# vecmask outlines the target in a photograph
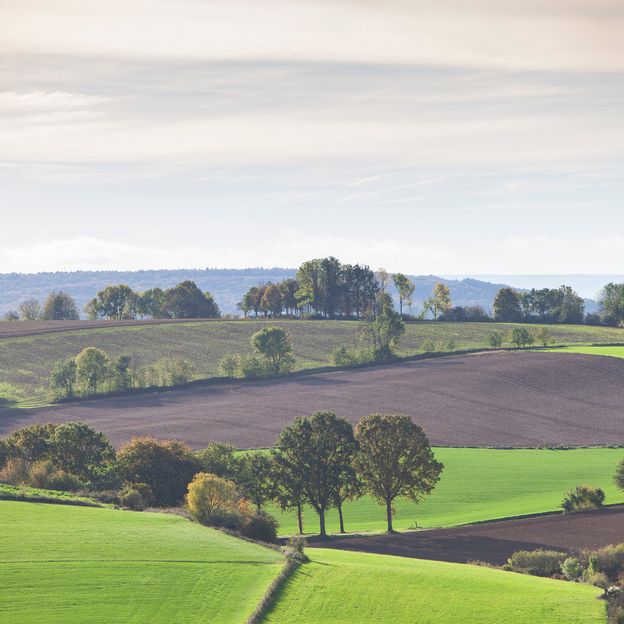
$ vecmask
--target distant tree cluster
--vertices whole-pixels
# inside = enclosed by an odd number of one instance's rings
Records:
[[[494,321],[501,322],[557,323],[579,324],[584,322],[584,300],[570,287],[564,285],[557,289],[550,289],[546,288],[538,290],[534,289],[526,292],[521,292],[511,288],[503,288],[497,293],[493,305]]]
[[[50,293],[42,306],[36,298],[29,298],[25,300],[20,304],[19,311],[10,311],[4,316],[5,320],[26,320],[30,321],[43,320],[79,320],[79,314],[76,303],[73,297],[63,292],[59,291]]]
[[[185,318],[212,318],[220,316],[220,311],[211,294],[200,290],[194,282],[187,280],[174,287],[165,290],[154,288],[141,292],[135,292],[126,284],[112,285],[108,286],[102,290],[86,305],[85,310],[90,319],[107,319],[116,320],[142,318],[172,318],[176,319]]]
[[[77,396],[91,396],[102,393],[121,392],[134,388],[176,386],[192,380],[194,369],[190,362],[182,358],[164,358],[157,362],[140,367],[132,367],[130,356],[121,356],[115,359],[111,358],[107,352],[95,347],[86,347],[77,356],[58,360],[52,368],[49,381],[54,399],[71,399]]]

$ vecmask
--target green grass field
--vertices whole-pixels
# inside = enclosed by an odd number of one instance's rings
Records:
[[[164,357],[185,357],[194,363],[197,378],[208,378],[217,374],[219,361],[226,354],[247,352],[250,336],[267,324],[285,326],[291,335],[294,346],[298,370],[329,365],[332,352],[339,346],[352,344],[355,339],[357,323],[353,321],[248,321],[219,321],[204,323],[184,323],[88,329],[23,337],[0,339],[0,405],[25,407],[49,402],[48,381],[50,370],[56,360],[74,355],[87,346],[95,346],[106,350],[113,356],[130,355],[137,366],[154,362]],[[457,349],[486,348],[488,335],[495,330],[508,334],[513,325],[485,323],[443,323],[426,322],[408,324],[406,334],[401,344],[400,355],[412,355],[420,352],[425,342],[430,341],[445,351],[452,339]],[[618,342],[624,339],[624,330],[615,328],[564,325],[550,326],[555,344],[582,344]]]
[[[550,351],[562,353],[576,353],[589,355],[606,356],[620,358],[624,358],[624,346],[586,346],[577,345],[549,350]]]
[[[0,501],[0,622],[8,624],[115,624],[159,624],[187,624],[192,623],[231,624],[245,621],[281,568],[284,559],[279,553],[223,534],[173,515],[129,512],[94,508]]]
[[[432,494],[418,504],[402,499],[396,501],[395,529],[445,527],[507,517],[559,510],[564,493],[579,484],[589,484],[604,488],[607,504],[624,502],[624,492],[618,491],[612,481],[617,464],[624,458],[624,449],[599,448],[563,450],[514,450],[437,448],[434,454],[445,466],[442,477]],[[385,509],[368,496],[344,506],[345,528],[349,532],[385,531]],[[275,508],[268,508],[279,519],[281,535],[297,532],[296,514],[291,512],[283,513]],[[318,532],[317,515],[309,508],[304,516],[304,531],[312,533]],[[338,515],[333,509],[328,516],[328,531],[338,532]]]
[[[596,599],[601,590],[585,585],[527,576],[480,567],[369,554],[315,549],[311,553],[312,562],[299,568],[284,586],[263,622],[267,624],[373,624],[417,623],[422,624],[539,624],[595,624],[607,622],[605,603]]]
[[[52,502],[62,504],[85,505],[99,507],[112,507],[112,505],[102,503],[92,498],[77,495],[73,493],[55,490],[50,490],[25,486],[15,486],[4,483],[0,483],[0,500],[15,500],[39,502]]]

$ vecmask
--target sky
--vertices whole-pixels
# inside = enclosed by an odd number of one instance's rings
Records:
[[[624,252],[624,2],[620,0],[281,0],[0,0],[0,273],[57,270],[277,266],[292,267],[309,258],[328,255],[411,274],[517,274],[622,273]]]

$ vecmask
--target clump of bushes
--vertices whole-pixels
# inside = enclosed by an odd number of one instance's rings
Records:
[[[605,499],[605,494],[603,490],[599,488],[586,485],[580,485],[575,488],[566,494],[561,506],[562,506],[564,513],[569,513],[587,510],[598,509],[602,507]]]
[[[373,353],[368,349],[349,349],[345,346],[341,346],[332,353],[331,360],[333,365],[341,367],[360,365],[371,363],[374,361]]]
[[[580,580],[583,576],[586,570],[586,565],[578,557],[569,557],[565,559],[561,565],[561,572],[567,580],[574,581]]]
[[[145,483],[126,483],[122,489],[118,492],[118,501],[121,506],[136,511],[141,511],[151,506],[154,501],[154,497],[150,486]]]
[[[43,460],[32,463],[20,457],[9,459],[0,471],[0,481],[13,485],[28,486],[41,489],[75,492],[86,486],[77,476],[57,467],[51,460]]]
[[[54,400],[72,399],[77,396],[85,396],[126,391],[132,388],[161,387],[180,385],[191,381],[194,375],[194,369],[191,363],[183,358],[164,358],[155,363],[139,368],[132,368],[130,356],[124,356],[114,359],[103,350],[93,347],[86,347],[75,357],[60,360],[55,363],[50,374],[49,384]]]
[[[508,569],[513,571],[536,576],[545,577],[551,577],[561,571],[561,567],[563,563],[568,557],[567,553],[559,551],[540,549],[530,551],[522,550],[514,553],[508,560]]]
[[[242,535],[251,539],[267,542],[276,542],[277,528],[277,522],[268,514],[261,510],[252,510],[248,500],[241,497],[234,482],[212,474],[201,472],[195,475],[188,487],[186,498],[186,505],[192,517],[199,522],[206,525],[238,531]]]

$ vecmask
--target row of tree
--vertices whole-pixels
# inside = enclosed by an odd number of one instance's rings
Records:
[[[203,292],[193,281],[187,280],[169,289],[154,288],[141,292],[135,292],[126,284],[110,285],[101,290],[84,308],[89,319],[120,320],[142,318],[158,319],[171,318],[212,318],[220,316],[220,309],[209,292]],[[19,311],[10,312],[6,316],[6,320],[78,320],[80,315],[74,298],[63,292],[53,292],[46,299],[42,307],[37,299],[29,298],[20,305]]]

